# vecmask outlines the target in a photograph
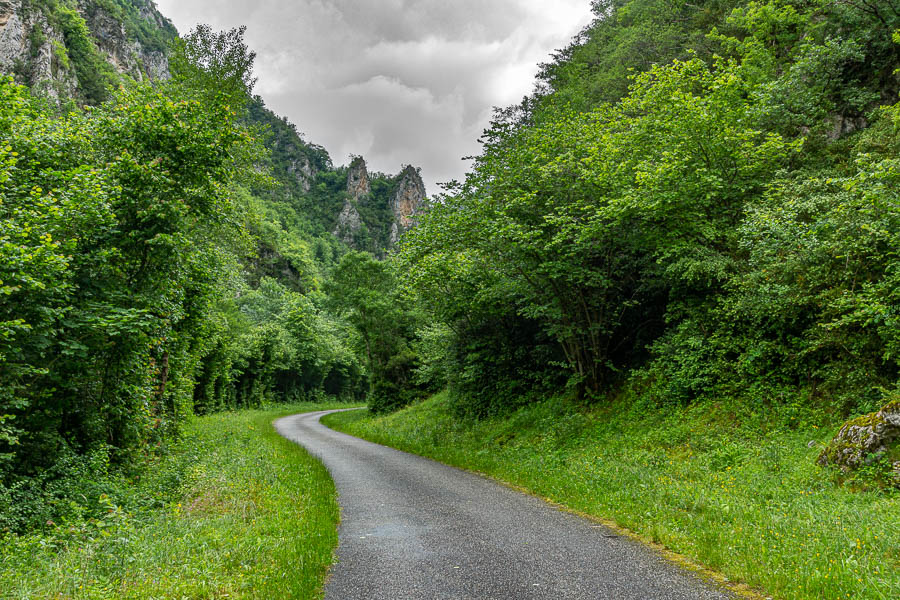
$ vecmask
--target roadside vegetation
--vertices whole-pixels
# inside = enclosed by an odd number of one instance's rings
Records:
[[[448,185],[403,241],[376,296],[344,295],[359,334],[395,337],[370,371],[389,374],[395,388],[375,385],[368,405],[374,416],[340,415],[328,421],[351,433],[498,477],[586,513],[605,518],[780,599],[896,598],[900,593],[900,311],[900,72],[900,4],[895,0],[709,0],[687,3],[664,0],[596,0],[596,20],[541,70],[535,92],[518,105],[498,110],[466,178]],[[376,323],[401,323],[390,311],[404,311],[412,327],[389,329]]]
[[[29,2],[61,26],[87,105],[65,113],[8,78],[0,78],[0,519],[6,590],[75,581],[89,590],[36,588],[40,594],[129,594],[198,596],[294,593],[275,526],[258,535],[269,492],[255,478],[271,473],[272,494],[280,494],[279,453],[290,453],[254,412],[194,421],[194,415],[317,398],[366,399],[373,414],[331,417],[355,433],[497,476],[588,513],[604,517],[780,598],[898,598],[900,438],[900,0],[592,0],[596,20],[541,68],[535,91],[519,104],[496,112],[469,173],[426,204],[394,252],[385,251],[394,179],[376,174],[355,252],[332,234],[336,210],[347,199],[345,171],[252,96],[254,54],[243,44],[243,28],[217,34],[203,25],[170,45],[171,80],[156,85],[119,80],[102,60],[73,1]],[[153,40],[127,22],[146,1],[102,0],[133,38]],[[215,421],[245,425],[210,446]],[[137,482],[134,494],[107,491],[109,481]],[[333,536],[333,531],[310,526],[308,535]],[[284,544],[309,543],[298,533]]]
[[[347,407],[344,403],[288,405],[198,417],[185,425],[184,437],[132,479],[114,475],[100,458],[76,479],[82,493],[69,500],[69,516],[57,523],[49,521],[43,530],[18,535],[6,534],[0,545],[0,595],[4,600],[41,598],[104,599],[185,598],[318,598],[336,546],[339,515],[334,486],[324,466],[299,446],[279,436],[272,426],[274,418],[306,411]],[[104,509],[97,517],[80,504],[98,498]]]
[[[63,112],[7,77],[0,77],[0,478],[0,534],[23,534],[75,516],[74,503],[89,517],[100,517],[108,512],[90,482],[98,467],[131,479],[142,472],[149,459],[180,439],[183,427],[193,415],[319,398],[354,400],[363,395],[367,376],[354,350],[355,333],[350,325],[327,311],[321,285],[335,256],[323,250],[320,261],[313,258],[309,236],[298,227],[289,234],[277,222],[291,222],[285,208],[250,192],[275,188],[263,127],[249,123],[254,55],[243,43],[241,28],[219,34],[201,26],[171,45],[171,79],[156,85],[122,80],[102,104]]]
[[[824,471],[814,464],[823,444],[835,431],[830,420],[796,422],[789,412],[754,414],[739,405],[718,404],[659,410],[654,407],[621,401],[603,406],[587,406],[560,399],[545,400],[492,418],[459,420],[446,392],[392,414],[377,416],[362,410],[327,415],[322,422],[338,430],[463,468],[481,472],[582,513],[613,523],[725,575],[730,581],[746,583],[779,600],[844,599],[889,600],[900,596],[900,493],[882,489],[864,473],[844,486],[836,485],[837,471]]]

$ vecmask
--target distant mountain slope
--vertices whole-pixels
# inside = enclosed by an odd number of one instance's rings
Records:
[[[108,90],[124,77],[139,81],[159,81],[169,78],[168,47],[178,34],[173,24],[159,12],[153,0],[0,0],[0,74],[12,75],[16,81],[60,105],[102,103],[108,96]],[[371,188],[365,195],[353,197],[348,191],[348,178],[354,175],[354,168],[335,167],[325,148],[306,142],[292,123],[268,110],[258,96],[250,103],[249,118],[257,126],[271,157],[267,161],[276,185],[249,191],[265,203],[262,213],[291,236],[301,235],[314,260],[325,268],[348,247],[384,255],[410,225],[425,199],[425,190],[417,169],[405,167],[399,175],[365,174]],[[287,274],[289,280],[298,280],[301,265],[285,256],[283,234],[260,236],[262,260],[251,269],[253,279],[266,275]],[[351,201],[359,218],[348,220],[342,216]],[[395,197],[402,190],[402,200]]]

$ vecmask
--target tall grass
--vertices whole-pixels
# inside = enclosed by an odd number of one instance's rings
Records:
[[[585,513],[607,519],[721,573],[784,600],[817,599],[891,600],[900,597],[900,495],[876,488],[861,492],[835,483],[833,474],[814,465],[822,443],[832,436],[831,426],[771,427],[763,421],[744,423],[728,410],[716,406],[670,409],[666,412],[633,410],[622,406],[583,408],[558,399],[527,407],[506,416],[478,421],[455,420],[444,394],[386,417],[374,417],[361,410],[327,416],[324,423],[346,432],[461,467],[480,471]]]
[[[214,415],[198,419],[190,425],[184,439],[134,487],[131,505],[143,507],[125,509],[104,497],[109,509],[102,519],[73,519],[46,532],[20,536],[8,535],[0,540],[0,599],[68,598],[83,599],[320,598],[321,588],[337,542],[336,527],[339,516],[334,486],[325,468],[301,448],[277,435],[270,423],[277,417],[323,406],[301,405],[284,408]]]

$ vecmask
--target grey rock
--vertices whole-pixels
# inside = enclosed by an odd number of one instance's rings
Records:
[[[57,100],[76,97],[79,85],[75,70],[67,56],[64,34],[53,27],[38,5],[30,4],[26,11],[24,0],[0,0],[0,74],[16,74],[20,83],[28,85],[35,91]],[[144,48],[137,42],[130,39],[122,22],[92,2],[89,9],[87,0],[79,0],[76,7],[85,19],[98,50],[117,71],[138,81],[161,81],[170,78],[168,60],[163,52]],[[160,28],[168,25],[165,19],[153,8],[148,6],[141,9],[141,15]],[[43,32],[41,38],[34,38],[35,31]]]
[[[85,2],[82,0],[79,5],[93,34],[97,47],[105,56],[107,61],[122,75],[128,75],[138,81],[160,81],[169,79],[168,60],[162,52],[146,50],[137,42],[129,39],[123,23],[100,7],[89,12],[85,10]],[[140,14],[158,26],[163,26],[146,8]]]
[[[304,192],[309,192],[317,174],[314,166],[306,156],[302,156],[301,158],[291,161],[288,167],[288,172],[299,184]]]
[[[333,233],[337,237],[347,244],[352,246],[353,240],[353,235],[360,229],[362,221],[357,209],[353,203],[348,200],[345,204],[338,218],[338,223]]]
[[[864,129],[868,126],[868,121],[863,117],[848,117],[841,114],[831,116],[832,127],[828,134],[828,138],[832,140],[836,140],[857,131]]]
[[[423,181],[416,168],[407,165],[403,171],[397,191],[392,199],[391,206],[394,218],[390,235],[390,246],[396,244],[400,236],[415,225],[415,216],[426,197],[426,191]]]
[[[73,68],[65,63],[59,56],[65,52],[65,46],[63,34],[53,28],[42,13],[32,10],[27,13],[23,12],[21,2],[0,2],[0,74],[17,74],[19,82],[30,86],[36,91],[58,101],[61,96],[72,96],[77,89],[77,79]],[[38,47],[33,47],[32,37],[36,31],[42,32],[42,41]]]
[[[348,197],[339,215],[336,227],[332,234],[352,247],[354,235],[361,229],[362,220],[356,206],[364,204],[367,200],[370,193],[370,184],[366,164],[362,157],[356,157],[352,162],[349,169],[347,187]]]
[[[365,161],[362,157],[356,157],[352,162],[350,166],[348,175],[347,192],[352,198],[359,202],[369,195],[370,191],[370,185],[367,167]]]
[[[12,9],[11,2],[0,3],[0,69],[5,73],[11,73],[17,61],[25,58],[26,36],[25,23]]]
[[[900,401],[893,401],[884,406],[881,410],[846,422],[819,456],[818,463],[823,466],[834,465],[846,472],[871,463],[885,455],[896,443],[900,442]]]

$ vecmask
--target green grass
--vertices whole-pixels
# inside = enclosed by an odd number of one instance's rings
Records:
[[[0,538],[0,599],[66,598],[85,599],[318,598],[337,543],[336,527],[339,517],[335,487],[323,465],[296,445],[280,437],[270,423],[282,415],[347,405],[299,405],[274,409],[221,414],[196,419],[173,451],[148,470],[144,479],[134,487],[131,504],[146,507],[129,513],[106,498],[108,513],[101,519],[76,519],[47,532]]]
[[[875,489],[861,493],[835,483],[834,474],[814,465],[822,444],[835,432],[831,426],[775,427],[776,419],[742,420],[721,406],[709,405],[687,409],[645,410],[620,406],[583,408],[559,399],[533,405],[508,415],[476,422],[454,419],[445,393],[391,415],[375,418],[364,410],[330,415],[324,422],[339,430],[498,478],[581,512],[611,521],[690,559],[780,599],[826,599],[885,600],[900,598],[900,495]]]

